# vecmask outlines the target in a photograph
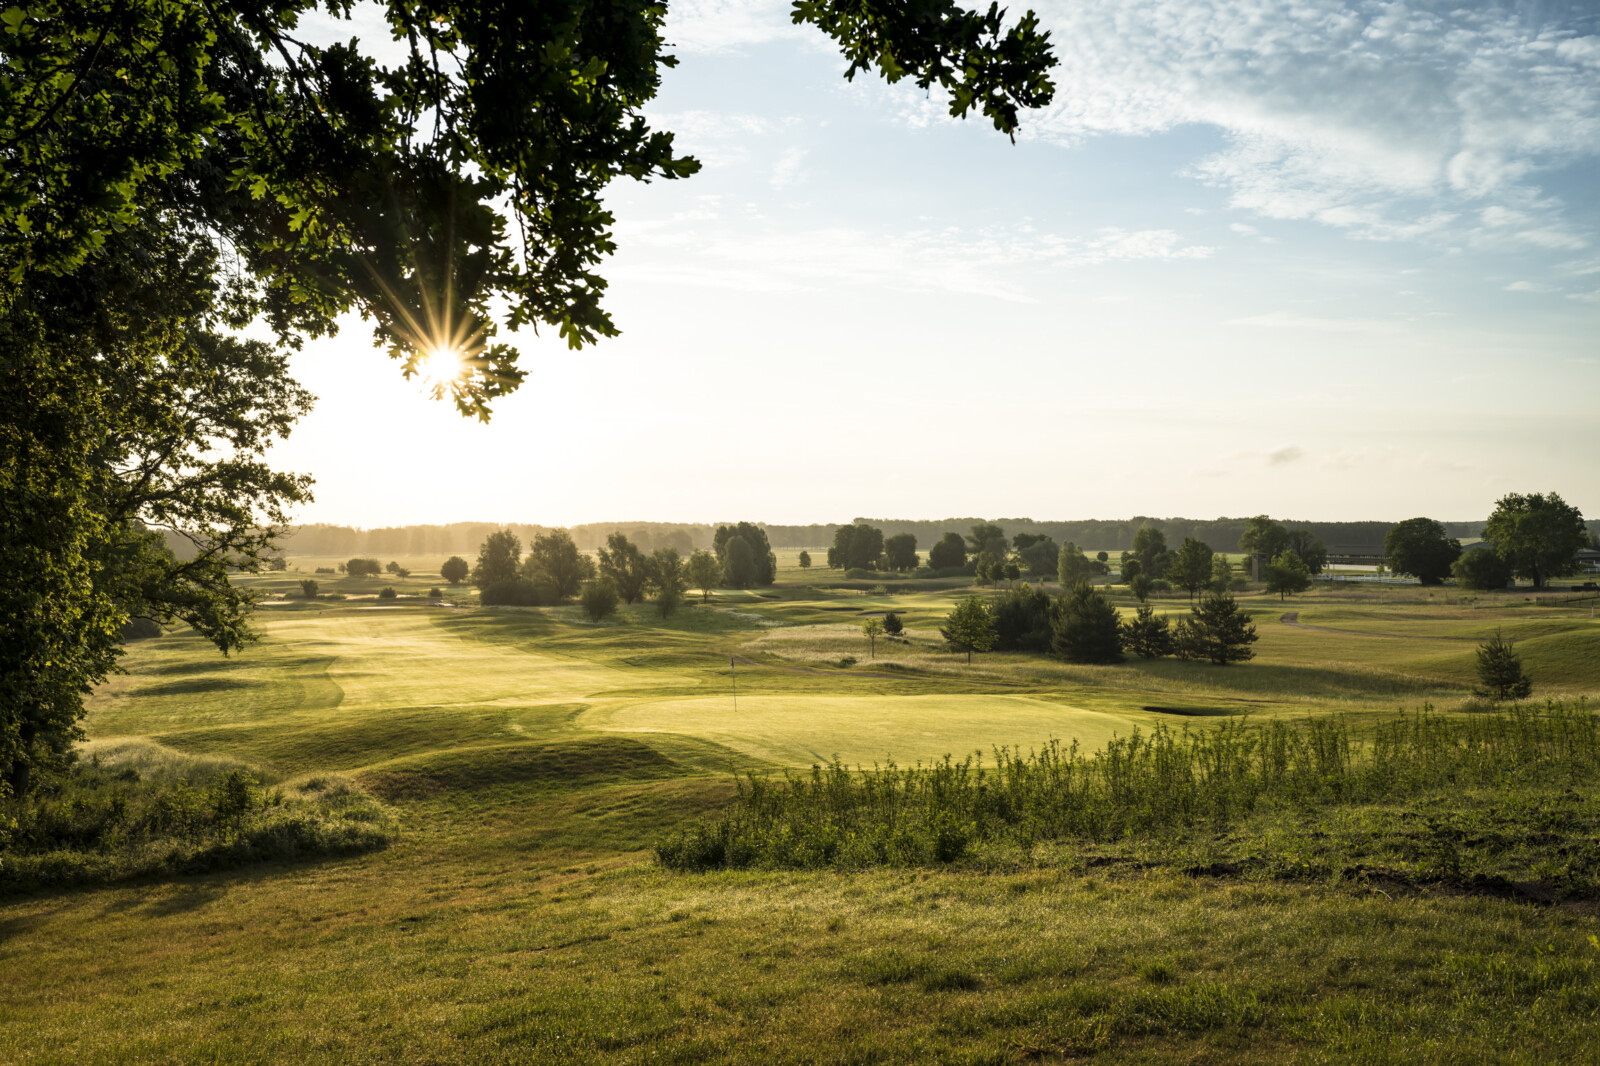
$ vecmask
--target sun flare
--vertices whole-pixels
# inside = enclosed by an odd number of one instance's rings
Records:
[[[451,345],[441,345],[424,350],[419,368],[424,380],[436,384],[446,384],[458,381],[464,374],[466,368],[464,352],[457,346]]]

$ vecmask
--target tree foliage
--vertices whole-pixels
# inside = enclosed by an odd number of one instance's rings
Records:
[[[1057,554],[1056,567],[1057,578],[1063,589],[1071,589],[1080,581],[1087,580],[1091,572],[1091,562],[1073,541],[1067,541],[1060,548]]]
[[[829,549],[827,559],[829,567],[848,570],[853,569],[876,569],[885,549],[885,542],[882,530],[864,522],[841,525],[835,529],[834,544]],[[915,541],[913,537],[912,542],[913,558]]]
[[[940,628],[941,635],[952,648],[966,653],[969,665],[973,651],[989,651],[995,644],[995,631],[992,615],[978,596],[968,596],[959,601]]]
[[[451,556],[441,567],[440,575],[452,585],[458,585],[465,581],[470,574],[470,566],[461,556]]]
[[[1139,563],[1141,572],[1153,579],[1163,578],[1167,572],[1172,553],[1168,550],[1164,533],[1155,525],[1147,525],[1142,527],[1135,533],[1130,556]]]
[[[688,585],[688,577],[684,561],[675,548],[657,548],[646,562],[647,585],[654,591],[658,611],[663,618],[670,616],[676,609]]]
[[[1417,517],[1396,524],[1385,534],[1384,553],[1391,570],[1396,573],[1415,577],[1424,585],[1440,585],[1450,574],[1452,566],[1462,553],[1459,539],[1449,537],[1442,523],[1431,518]]]
[[[812,560],[808,551],[803,550],[799,553],[798,560],[798,564],[801,569],[809,569],[812,564]]]
[[[886,615],[883,621],[884,632],[890,636],[897,636],[903,631],[904,626],[902,621],[896,612],[890,611]]]
[[[619,601],[619,594],[617,588],[609,577],[602,576],[585,583],[580,593],[580,605],[591,621],[598,622],[616,612]]]
[[[888,569],[902,572],[914,570],[918,566],[917,539],[913,533],[901,533],[884,539],[882,548],[884,559]]]
[[[1531,579],[1537,589],[1544,587],[1551,577],[1570,575],[1578,571],[1577,552],[1588,545],[1589,533],[1580,511],[1554,492],[1547,494],[1508,494],[1499,500],[1484,529],[1484,538],[1491,542],[1515,575]]]
[[[1017,548],[1016,556],[1027,569],[1028,573],[1042,581],[1057,576],[1060,554],[1060,550],[1053,538],[1042,535],[1030,537],[1028,542]],[[1030,535],[1018,534],[1014,541]]]
[[[1055,655],[1070,662],[1083,663],[1114,663],[1122,660],[1122,628],[1118,612],[1105,595],[1086,581],[1080,581],[1067,592],[1057,604],[1053,619],[1051,648]]]
[[[481,590],[498,583],[510,581],[517,578],[522,548],[520,538],[510,529],[501,529],[490,534],[480,547],[476,563],[471,574],[472,583]],[[357,560],[351,560],[352,567]]]
[[[1290,549],[1286,549],[1268,563],[1264,570],[1265,588],[1268,593],[1278,592],[1281,600],[1292,594],[1298,594],[1310,588],[1312,581],[1310,569],[1297,553]]]
[[[599,574],[608,580],[616,592],[628,605],[642,600],[649,575],[647,561],[638,547],[621,532],[613,532],[608,537],[605,545],[597,550]]]
[[[1207,660],[1218,665],[1247,661],[1255,655],[1249,645],[1259,640],[1251,616],[1239,608],[1230,592],[1212,592],[1203,596],[1190,617],[1181,621],[1175,632],[1175,641],[1180,656]]]
[[[553,588],[558,599],[565,599],[577,595],[584,579],[588,576],[589,560],[581,554],[567,529],[558,528],[537,534],[529,546],[527,565],[542,573]]]
[[[1505,589],[1513,577],[1510,565],[1491,547],[1474,547],[1463,551],[1452,565],[1451,572],[1458,584],[1464,588],[1477,591],[1491,591]]]
[[[1474,694],[1496,700],[1523,699],[1532,694],[1532,682],[1525,672],[1520,657],[1511,643],[1504,640],[1497,629],[1496,635],[1477,649],[1476,670],[1482,686],[1474,689]]]
[[[933,545],[928,554],[928,565],[935,570],[941,570],[959,568],[965,566],[967,554],[966,543],[958,532],[946,532],[940,540]]]
[[[1138,608],[1133,619],[1123,624],[1123,645],[1126,651],[1147,659],[1173,654],[1175,645],[1166,615],[1157,616],[1152,607],[1146,605]]]
[[[1004,651],[1024,651],[1048,653],[1051,648],[1053,601],[1042,590],[1029,585],[1009,589],[991,601],[989,605],[995,636],[994,649]]]
[[[862,632],[869,640],[869,647],[870,657],[875,658],[875,639],[884,632],[883,622],[877,618],[868,618],[862,621]]]
[[[1213,580],[1213,551],[1207,544],[1193,538],[1186,538],[1177,551],[1172,554],[1166,577],[1175,585],[1188,591],[1192,602],[1196,593],[1210,586]]]
[[[693,552],[688,561],[686,574],[690,587],[701,589],[703,602],[707,601],[713,589],[719,585],[723,578],[722,565],[711,552],[703,550]]]
[[[1261,554],[1270,560],[1291,547],[1288,532],[1284,527],[1266,515],[1258,515],[1249,519],[1249,524],[1239,540],[1240,551],[1250,554]]]
[[[770,586],[776,579],[776,557],[771,548],[765,529],[751,523],[742,521],[732,526],[719,526],[714,535],[713,544],[715,554],[723,564],[729,584],[735,587]],[[741,564],[737,580],[729,567],[728,546],[733,539],[742,540],[751,553],[748,566]]]
[[[1288,530],[1288,546],[1305,564],[1310,574],[1320,575],[1326,567],[1328,553],[1324,542],[1307,529]]]

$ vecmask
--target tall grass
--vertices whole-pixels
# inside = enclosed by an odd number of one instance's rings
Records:
[[[1502,712],[1462,717],[1445,716],[1428,709],[1399,715],[1360,740],[1341,716],[1313,718],[1304,723],[1231,721],[1213,729],[1157,728],[1114,740],[1093,754],[1055,741],[1027,754],[1000,748],[991,767],[976,757],[911,768],[889,767],[852,771],[837,761],[802,775],[744,778],[732,806],[718,817],[681,829],[656,847],[661,864],[675,870],[756,867],[851,867],[943,863],[960,859],[981,841],[1030,847],[1037,841],[1069,839],[1104,842],[1131,836],[1183,835],[1200,828],[1222,832],[1261,809],[1371,803],[1449,787],[1560,785],[1592,780],[1600,767],[1600,718],[1581,701],[1516,705]]]

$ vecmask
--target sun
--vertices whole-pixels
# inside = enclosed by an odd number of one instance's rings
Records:
[[[440,345],[425,349],[419,364],[419,370],[425,381],[435,384],[450,384],[462,378],[466,369],[465,353],[456,345]]]

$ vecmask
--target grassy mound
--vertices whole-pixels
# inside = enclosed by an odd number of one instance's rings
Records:
[[[101,747],[63,773],[44,778],[28,796],[0,801],[0,895],[58,887],[104,883],[142,876],[204,872],[276,860],[293,860],[364,852],[386,845],[397,831],[388,809],[341,778],[325,775],[268,788],[250,768],[226,760],[195,758],[143,741]]]
[[[1413,874],[1508,879],[1506,872],[1533,871],[1565,895],[1600,891],[1600,806],[1568,791],[1600,774],[1600,718],[1584,703],[1549,703],[1483,715],[1447,717],[1426,710],[1384,723],[1363,743],[1339,717],[1312,718],[1305,726],[1230,720],[1211,730],[1172,729],[1163,724],[1113,741],[1091,755],[1054,743],[1026,756],[1000,749],[993,770],[948,759],[936,766],[851,772],[838,762],[777,781],[753,776],[742,782],[735,804],[719,817],[684,829],[657,845],[658,860],[670,869],[858,867],[950,863],[970,856],[1030,858],[1039,846],[1064,841],[1093,845],[1137,841],[1124,856],[1138,862],[1184,860],[1199,872],[1266,868],[1279,875],[1367,873],[1361,858],[1380,858]],[[1333,812],[1362,811],[1332,834]]]

